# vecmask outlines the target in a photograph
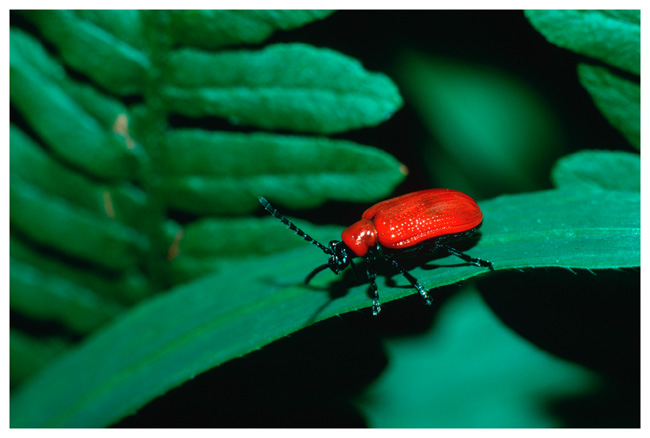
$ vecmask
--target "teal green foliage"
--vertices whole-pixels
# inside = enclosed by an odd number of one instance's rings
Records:
[[[484,428],[509,426],[526,428],[560,426],[548,418],[543,401],[558,397],[565,397],[589,391],[598,381],[598,377],[573,363],[562,361],[535,347],[503,325],[475,291],[467,290],[452,298],[436,327],[422,336],[405,339],[393,339],[387,343],[387,353],[392,365],[372,388],[361,402],[362,409],[375,427],[428,428]],[[423,387],[436,389],[423,391]]]
[[[228,117],[233,123],[256,126],[267,129],[288,129],[299,132],[334,133],[384,122],[401,104],[401,98],[396,88],[385,75],[368,73],[359,63],[337,52],[301,44],[281,44],[254,51],[240,50],[216,54],[209,54],[191,49],[175,51],[168,61],[168,82],[162,90],[167,105],[172,110],[184,115],[199,116],[208,114]],[[222,72],[218,76],[212,72]]]
[[[379,199],[388,195],[403,178],[398,161],[382,151],[343,140],[332,140],[322,137],[290,136],[264,133],[250,134],[180,130],[168,134],[162,141],[160,163],[162,177],[161,188],[170,205],[183,210],[200,214],[247,214],[258,208],[259,202],[251,193],[266,193],[274,201],[292,208],[302,208],[318,206],[329,199],[340,199],[343,195],[347,201],[361,201],[365,199]],[[356,188],[344,194],[340,193],[340,184]],[[251,160],[242,160],[238,153],[245,149]]]
[[[551,178],[556,186],[579,190],[592,188],[615,191],[626,191],[634,193],[641,192],[641,162],[638,154],[620,151],[607,151],[585,150],[574,154],[566,156],[557,161],[552,171]]]
[[[24,11],[16,14],[29,26],[12,27],[10,37],[10,100],[15,113],[10,129],[10,278],[12,315],[20,316],[10,335],[11,427],[101,427],[111,425],[199,374],[250,353],[317,322],[370,307],[366,284],[325,271],[305,287],[304,276],[326,260],[320,251],[291,234],[276,219],[258,213],[260,194],[291,215],[334,201],[369,204],[390,196],[405,178],[406,168],[388,152],[342,138],[347,130],[373,127],[389,119],[403,104],[398,88],[386,75],[365,70],[359,61],[333,50],[300,43],[263,43],[275,33],[329,17],[330,11]],[[485,222],[470,255],[492,261],[498,273],[535,268],[607,270],[640,266],[640,162],[638,153],[582,150],[553,162],[556,120],[533,92],[509,77],[408,51],[395,75],[406,79],[404,89],[431,134],[438,134],[445,162],[425,149],[422,166],[457,188],[475,187],[474,193],[503,193],[509,177],[522,192],[479,201]],[[599,378],[571,363],[564,363],[514,336],[476,296],[466,292],[454,300],[433,331],[418,339],[405,338],[385,344],[394,365],[356,403],[373,427],[424,427],[553,426],[539,406],[525,405],[529,397],[566,395],[588,390]],[[613,67],[580,65],[579,75],[600,110],[633,143],[640,128],[633,104],[636,87],[619,70],[634,74],[634,55],[613,54],[634,49],[634,34],[614,50],[597,40],[570,47]],[[409,270],[429,290],[484,276],[487,272],[445,256]],[[414,292],[402,276],[377,278],[385,311]],[[609,13],[588,18],[589,25],[624,26],[613,33],[635,33],[634,14]],[[341,227],[290,218],[322,243],[339,238]],[[580,30],[584,15],[570,13],[573,38],[547,37],[556,44],[594,34]],[[542,12],[530,12],[526,16],[540,29],[556,20],[543,20]],[[490,177],[471,170],[482,165],[503,179],[483,185]],[[481,415],[464,415],[461,408],[475,399]],[[43,336],[28,325],[51,324],[57,329]],[[540,178],[550,179],[556,187],[538,191]],[[514,90],[517,97],[498,99],[498,90]],[[172,116],[183,116],[191,127],[173,125]],[[481,389],[458,391],[461,380]]]
[[[590,94],[595,103],[611,124],[621,131],[630,143],[639,148],[640,144],[640,66],[641,62],[640,49],[640,10],[545,10],[543,11],[527,11],[526,16],[535,27],[552,43],[593,59],[593,63],[581,63],[578,67],[580,81]],[[596,63],[604,63],[604,67]]]
[[[272,218],[224,218],[253,212],[258,207],[257,196],[263,194],[279,204],[294,208],[315,207],[330,199],[367,202],[387,197],[404,178],[404,170],[393,157],[375,148],[314,135],[376,125],[390,117],[403,103],[395,85],[383,74],[369,72],[357,61],[338,52],[302,44],[276,44],[255,49],[228,46],[262,42],[278,30],[288,30],[328,16],[330,11],[180,11],[167,13],[131,11],[32,11],[19,14],[37,30],[32,35],[17,27],[11,29],[11,102],[23,121],[11,125],[11,308],[15,313],[36,321],[54,322],[83,336],[99,328],[157,291],[220,269],[225,262],[298,246]],[[47,341],[16,330],[12,343],[12,383],[19,386],[49,360],[35,361],[39,351],[63,352],[46,348]],[[167,118],[173,113],[194,116],[222,116],[234,124],[260,129],[282,129],[301,132],[302,136],[259,132],[243,133],[200,130],[167,130]],[[195,214],[197,219],[181,226],[166,216],[167,211]],[[100,422],[80,418],[87,425],[107,425],[127,412],[123,410]],[[165,391],[165,379],[155,392],[146,391],[148,399]],[[38,392],[54,394],[47,383],[34,386]],[[351,190],[362,181],[370,181],[367,191]],[[35,418],[11,424],[35,425],[40,421]],[[18,419],[23,415],[17,401],[12,409]],[[124,397],[115,392],[113,401]]]

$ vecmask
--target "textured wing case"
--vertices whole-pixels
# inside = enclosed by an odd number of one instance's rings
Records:
[[[364,212],[362,217],[373,221],[378,233],[379,243],[385,247],[397,249],[410,247],[430,239],[448,235],[466,232],[479,226],[482,221],[482,212],[474,200],[467,195],[452,189],[432,189],[412,193],[384,201],[374,205]]]

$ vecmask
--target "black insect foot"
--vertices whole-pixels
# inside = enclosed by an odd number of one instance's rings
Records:
[[[380,313],[381,309],[381,306],[378,300],[377,299],[373,299],[373,305],[372,307],[373,311],[373,315],[376,316]]]
[[[473,260],[472,263],[479,267],[482,267],[487,268],[493,271],[494,271],[494,268],[492,262],[477,258]]]

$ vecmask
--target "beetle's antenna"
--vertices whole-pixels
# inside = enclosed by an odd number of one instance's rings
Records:
[[[313,244],[318,247],[327,254],[331,256],[332,252],[331,249],[323,245],[308,235],[290,221],[284,217],[263,197],[257,197],[267,212],[268,212],[273,216],[278,219],[290,229],[305,240]],[[323,269],[320,269],[315,272],[308,278],[312,277],[318,272]],[[325,265],[324,269],[329,265]]]

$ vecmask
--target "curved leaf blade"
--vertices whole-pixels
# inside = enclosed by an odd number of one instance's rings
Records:
[[[323,261],[323,254],[310,245],[300,249],[240,263],[233,263],[222,272],[177,288],[142,304],[51,365],[27,384],[12,398],[11,427],[94,427],[107,425],[135,410],[154,397],[207,369],[251,351],[316,321],[371,305],[364,285],[351,288],[345,296],[333,299],[324,288],[333,278],[332,274],[321,274],[310,288],[301,285],[304,275]],[[597,197],[591,192],[568,190],[554,190],[546,192],[506,196],[481,203],[485,219],[482,239],[471,251],[472,255],[491,260],[497,269],[552,266],[598,269],[640,266],[640,195],[628,192],[599,191]],[[449,284],[487,272],[472,265],[445,269],[414,269],[413,274],[428,288]],[[383,303],[412,293],[413,289],[380,285]]]
[[[620,151],[584,150],[562,158],[556,163],[552,171],[551,178],[556,187],[573,187],[577,189],[594,188],[609,190],[618,190],[640,192],[641,163],[639,155]]]
[[[632,192],[606,191],[579,191],[569,188],[521,195],[502,196],[480,204],[486,219],[482,232],[481,247],[485,249],[485,257],[501,260],[494,266],[500,268],[515,268],[549,266],[569,268],[600,269],[611,269],[640,266],[640,194]],[[504,249],[495,254],[489,248],[504,245]],[[481,257],[482,249],[476,256]]]
[[[557,357],[541,350],[508,327],[486,304],[484,300],[477,292],[463,289],[449,299],[436,317],[435,328],[412,337],[391,337],[384,344],[391,365],[358,401],[371,428],[538,428],[564,427],[547,407],[545,401],[558,399],[585,391],[598,381],[597,375],[584,367]]]
[[[590,94],[596,106],[614,127],[618,129],[633,146],[640,149],[640,126],[641,98],[640,83],[616,74],[606,67],[584,64],[580,64],[577,69],[580,82]]]
[[[35,241],[77,258],[88,261],[97,265],[116,270],[129,268],[136,264],[148,245],[148,239],[136,230],[105,217],[97,215],[75,206],[62,199],[49,196],[35,186],[25,181],[19,176],[12,173],[10,187],[10,215],[11,225]]]
[[[55,357],[59,355],[69,347],[69,342],[61,338],[39,339],[23,333],[15,329],[10,329],[10,383],[12,386],[17,385],[26,380],[42,368]]]
[[[259,208],[257,196],[264,196],[277,203],[292,208],[305,208],[317,206],[327,200],[336,200],[358,202],[377,200],[390,194],[405,176],[404,167],[390,155],[380,150],[347,141],[260,133],[249,134],[187,130],[177,130],[168,134],[164,140],[161,167],[163,177],[161,189],[169,205],[180,210],[196,213],[219,214],[238,214],[247,213]]]
[[[79,11],[61,10],[51,10],[47,11],[30,11],[23,15],[36,25],[49,41],[57,47],[66,63],[96,81],[99,85],[120,95],[134,94],[144,91],[145,80],[151,67],[149,59],[141,48],[134,45],[135,41],[127,41],[124,37],[131,39],[139,33],[141,39],[143,32],[139,32],[141,12],[127,11],[111,11],[107,14],[91,14]],[[127,34],[111,33],[116,30],[112,24],[105,28],[101,26],[113,22],[121,22],[132,30]],[[143,41],[137,42],[144,45]],[[105,62],[109,59],[113,62]]]
[[[228,45],[243,44],[251,44],[263,42],[277,30],[287,30],[300,27],[310,22],[326,18],[333,11],[315,10],[196,10],[192,11],[170,11],[170,30],[176,42],[204,49],[213,49]]]
[[[10,125],[10,170],[25,180],[35,185],[40,189],[52,195],[63,198],[72,203],[94,212],[127,224],[132,225],[139,223],[145,210],[146,198],[145,193],[131,185],[125,183],[107,184],[100,184],[63,165],[49,155],[16,126]]]
[[[17,108],[32,128],[54,152],[62,160],[95,176],[113,179],[131,177],[136,172],[139,162],[132,145],[127,142],[125,137],[111,130],[112,121],[107,124],[111,117],[116,117],[115,110],[119,110],[119,105],[94,90],[83,88],[63,76],[63,68],[54,64],[47,56],[41,44],[23,32],[11,30],[10,85],[11,103]]]
[[[93,290],[96,294],[109,298],[125,305],[130,305],[136,303],[149,296],[153,293],[149,279],[137,268],[128,269],[120,275],[108,275],[104,272],[91,270],[70,264],[58,254],[46,255],[12,235],[10,239],[10,254],[11,258],[29,265],[42,272],[59,277],[81,288]]]
[[[54,321],[60,323],[75,332],[85,334],[97,329],[117,315],[122,311],[123,307],[116,302],[58,276],[46,273],[12,258],[10,269],[10,306],[12,310],[42,321]]]
[[[208,218],[197,221],[184,227],[178,243],[178,255],[169,262],[170,275],[174,283],[178,284],[221,269],[230,262],[247,259],[303,247],[305,242],[300,239],[288,238],[285,227],[278,226],[278,220],[270,216],[262,218],[238,218],[234,219],[218,218]],[[320,226],[309,234],[318,241],[327,242],[331,237],[340,233],[340,227]],[[299,227],[303,227],[303,221],[290,218]],[[304,224],[305,227],[311,228],[312,224]]]
[[[358,61],[329,49],[316,48],[305,44],[275,44],[258,51],[244,50],[223,52],[214,54],[188,49],[174,51],[169,60],[170,70],[164,90],[167,103],[173,111],[190,116],[203,116],[210,115],[228,118],[233,124],[250,125],[269,130],[287,129],[299,132],[330,134],[378,124],[388,119],[403,103],[395,84],[385,74],[366,72]]]
[[[526,17],[539,32],[543,34],[548,41],[559,46],[596,59],[634,74],[640,74],[640,10],[535,10],[525,12]]]

